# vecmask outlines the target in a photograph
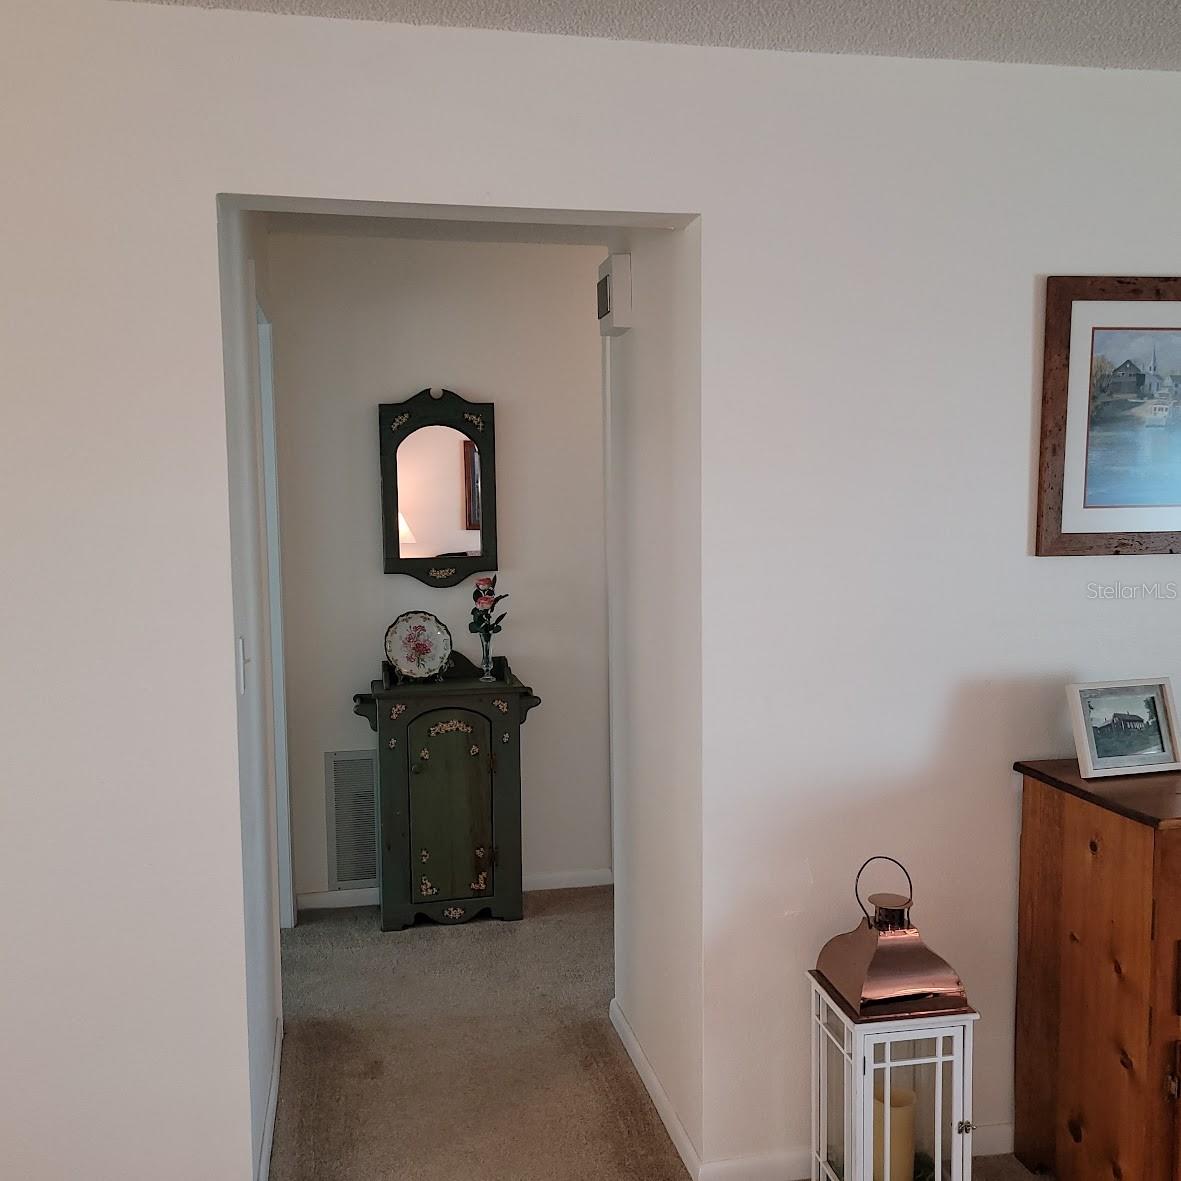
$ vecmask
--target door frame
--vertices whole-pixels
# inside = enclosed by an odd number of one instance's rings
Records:
[[[270,687],[275,786],[276,836],[279,924],[282,929],[296,926],[297,914],[293,880],[293,857],[289,778],[281,558],[277,450],[277,422],[274,381],[273,326],[256,292],[255,301],[262,472],[261,492],[267,576],[268,640],[270,647]]]

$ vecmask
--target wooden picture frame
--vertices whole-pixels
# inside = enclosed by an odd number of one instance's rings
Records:
[[[1067,692],[1080,773],[1083,779],[1181,770],[1181,744],[1170,677],[1151,677],[1132,680],[1090,682],[1068,685]],[[1160,737],[1160,750],[1151,750],[1153,735]],[[1112,749],[1102,750],[1099,731],[1105,731],[1104,740]],[[1096,724],[1096,717],[1109,719],[1101,725]]]
[[[463,447],[464,512],[464,528],[470,530],[480,530],[482,526],[481,497],[481,481],[479,465],[479,454],[476,445],[470,440],[464,440]]]
[[[1084,506],[1066,503],[1068,434],[1080,427],[1068,418],[1071,401],[1071,340],[1076,302],[1181,303],[1181,277],[1049,276],[1046,289],[1045,332],[1035,553],[1039,556],[1157,554],[1181,552],[1181,528],[1152,530],[1119,528],[1091,531],[1064,531],[1064,507],[1067,511]],[[1139,318],[1131,308],[1124,324],[1134,326]],[[1078,456],[1073,457],[1072,467],[1077,467]]]

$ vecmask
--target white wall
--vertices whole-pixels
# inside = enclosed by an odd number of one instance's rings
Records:
[[[1088,600],[1086,582],[1176,578],[1175,558],[1032,559],[1029,554],[1044,274],[1178,272],[1178,75],[828,57],[602,42],[73,0],[9,0],[0,19],[0,69],[13,117],[3,123],[6,411],[0,472],[6,578],[0,715],[6,728],[2,874],[14,906],[6,928],[5,1063],[0,1134],[18,1176],[239,1179],[249,1175],[243,932],[222,374],[213,200],[219,191],[452,204],[702,213],[703,1155],[785,1161],[806,1139],[806,970],[826,936],[854,921],[850,878],[863,855],[883,848],[915,871],[919,925],[961,971],[980,1010],[976,1120],[1001,1131],[1010,1119],[1017,812],[1009,761],[1071,750],[1061,685],[1069,679],[1181,669],[1178,632],[1168,602]],[[1130,182],[1124,160],[1149,163],[1151,183]]]
[[[226,386],[226,407],[234,625],[242,659],[237,686],[238,755],[242,843],[246,986],[252,1151],[257,1176],[261,1174],[277,1045],[281,1032],[281,980],[278,929],[275,785],[268,608],[266,597],[267,569],[261,486],[261,433],[258,343],[256,309],[265,276],[265,215],[226,211],[222,218],[221,257]]]
[[[609,426],[609,564],[616,887],[616,1005],[668,1096],[674,1116],[674,1137],[693,1162],[702,1151],[702,1083],[701,646],[702,624],[699,572],[701,566],[700,227],[695,223],[681,232],[636,231],[620,236],[615,248],[632,254],[634,313],[632,330],[611,340]]]
[[[281,216],[270,235],[271,311],[275,336],[290,750],[296,889],[301,895],[327,889],[324,751],[372,747],[372,730],[352,712],[352,697],[380,673],[385,629],[402,610],[432,610],[448,624],[458,649],[478,660],[480,641],[469,633],[472,581],[444,590],[383,572],[376,407],[439,386],[496,406],[499,581],[509,614],[494,647],[544,700],[523,731],[523,848],[526,885],[558,884],[568,875],[605,877],[611,865],[608,756],[601,365],[594,290],[602,247],[415,241],[334,232],[281,232]],[[457,444],[452,481],[459,491],[462,473]]]

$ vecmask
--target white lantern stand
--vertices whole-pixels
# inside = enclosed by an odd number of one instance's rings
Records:
[[[811,1181],[971,1181],[972,1161],[971,1083],[973,1026],[979,1015],[972,1010],[916,1017],[858,1018],[816,972],[809,972],[812,995],[812,1152]]]

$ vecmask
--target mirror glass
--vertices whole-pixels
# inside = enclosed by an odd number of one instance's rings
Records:
[[[413,431],[403,439],[397,449],[397,464],[399,556],[411,558],[479,556],[481,549],[481,502],[479,453],[476,444],[459,431],[449,426],[429,425]]]

